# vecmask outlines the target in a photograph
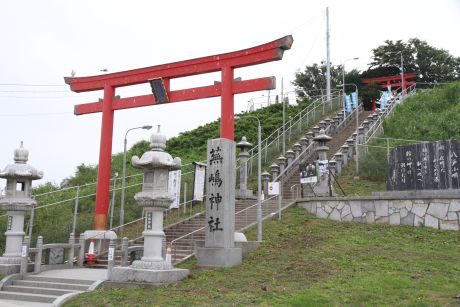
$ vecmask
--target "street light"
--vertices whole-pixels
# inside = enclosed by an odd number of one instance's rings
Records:
[[[399,53],[401,57],[401,88],[402,98],[403,100],[405,95],[404,82],[404,75],[403,58],[403,54],[401,50]]]
[[[344,120],[346,116],[345,111],[345,63],[348,61],[355,60],[359,60],[359,58],[357,57],[353,58],[351,58],[347,59],[342,62],[342,84],[343,100],[344,118]]]
[[[257,204],[257,237],[259,242],[263,241],[262,240],[262,218],[261,197],[261,156],[262,152],[261,147],[261,126],[259,118],[255,116],[247,115],[243,115],[245,116],[237,116],[233,117],[236,119],[245,118],[253,118],[257,120],[258,124],[258,183]]]
[[[150,130],[153,127],[150,125],[143,125],[145,126],[141,126],[128,129],[125,134],[124,141],[123,163],[122,170],[122,184],[120,213],[120,233],[121,237],[123,236],[124,214],[124,200],[125,200],[124,196],[125,188],[126,166],[127,144],[127,136],[129,132],[133,130],[140,129]]]
[[[356,112],[356,132],[357,134],[355,142],[355,150],[356,172],[356,176],[359,176],[359,163],[358,159],[359,161],[358,155],[359,157],[358,148],[358,135],[359,121],[358,117],[359,113],[358,111],[359,105],[359,101],[357,101]],[[357,94],[357,99],[359,99],[358,92],[358,86],[354,83],[349,83],[347,84],[343,83],[342,86],[345,87],[345,85],[351,85],[355,86],[355,90]],[[339,84],[338,87],[340,86]]]

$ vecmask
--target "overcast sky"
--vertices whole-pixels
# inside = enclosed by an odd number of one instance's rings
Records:
[[[102,92],[72,93],[62,78],[75,71],[77,76],[98,75],[103,68],[113,72],[149,66],[239,50],[265,43],[290,34],[295,38],[292,49],[285,52],[283,60],[235,71],[235,77],[249,78],[276,76],[278,93],[283,79],[285,91],[292,91],[291,82],[297,69],[326,59],[325,34],[326,29],[325,8],[329,5],[331,40],[331,62],[336,65],[352,57],[360,57],[359,61],[347,61],[346,69],[365,69],[370,60],[371,50],[387,39],[393,40],[417,37],[436,47],[445,49],[455,56],[460,56],[460,41],[457,36],[460,25],[460,0],[416,1],[300,1],[296,0],[230,1],[135,1],[86,1],[31,0],[27,1],[2,1],[0,12],[1,43],[0,54],[0,125],[2,133],[0,148],[0,168],[12,163],[13,152],[22,140],[30,153],[29,162],[46,174],[42,182],[49,181],[59,184],[63,178],[73,175],[78,164],[98,164],[101,114],[74,116],[73,109],[75,104],[93,102],[102,97]],[[113,153],[122,152],[124,135],[127,129],[145,124],[160,125],[168,138],[216,119],[220,116],[220,99],[207,99],[119,111],[115,113]],[[172,81],[172,88],[177,89],[209,84],[220,79],[219,73]],[[235,112],[246,111],[249,99],[259,103],[267,98],[258,98],[266,92],[256,92],[246,95],[235,95]],[[151,89],[147,86],[116,90],[120,96],[149,94]],[[150,132],[143,130],[130,131],[128,145],[149,137]]]

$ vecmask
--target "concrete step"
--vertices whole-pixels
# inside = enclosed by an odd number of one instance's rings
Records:
[[[92,280],[87,280],[77,279],[65,278],[51,277],[43,276],[29,275],[23,280],[32,281],[48,282],[55,283],[64,283],[71,284],[86,285],[90,286],[91,285],[96,281]]]
[[[58,296],[51,295],[37,294],[22,293],[6,291],[0,291],[0,299],[13,300],[32,302],[45,303],[52,303]]]
[[[83,291],[87,290],[89,286],[86,284],[67,283],[51,282],[36,281],[30,280],[15,280],[14,282],[13,280],[13,285],[23,286],[30,287],[51,288],[59,289],[63,289],[79,291]]]
[[[68,290],[62,289],[47,288],[31,287],[14,285],[10,285],[8,286],[4,286],[1,291],[15,292],[24,293],[35,294],[39,294],[56,296],[60,296],[69,293],[81,292],[79,291]]]

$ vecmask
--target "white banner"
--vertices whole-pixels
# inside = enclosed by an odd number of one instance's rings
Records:
[[[194,162],[195,166],[194,178],[193,189],[193,200],[199,201],[203,201],[204,195],[205,182],[206,164],[198,163],[199,162]]]
[[[171,204],[169,208],[179,208],[180,189],[181,177],[181,170],[178,170],[174,171],[170,171],[169,174],[168,192],[172,194],[174,198],[174,200],[172,204]]]
[[[280,193],[279,182],[268,182],[268,195],[279,195]]]

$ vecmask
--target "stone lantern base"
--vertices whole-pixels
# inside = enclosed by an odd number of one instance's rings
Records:
[[[5,276],[8,275],[21,272],[20,271],[20,267],[21,259],[20,257],[0,257],[0,274]]]
[[[157,284],[168,283],[174,283],[179,281],[183,279],[188,276],[190,270],[184,269],[175,269],[175,268],[163,270],[159,270],[143,269],[131,267],[113,267],[109,273],[109,280],[117,282],[145,282]]]

